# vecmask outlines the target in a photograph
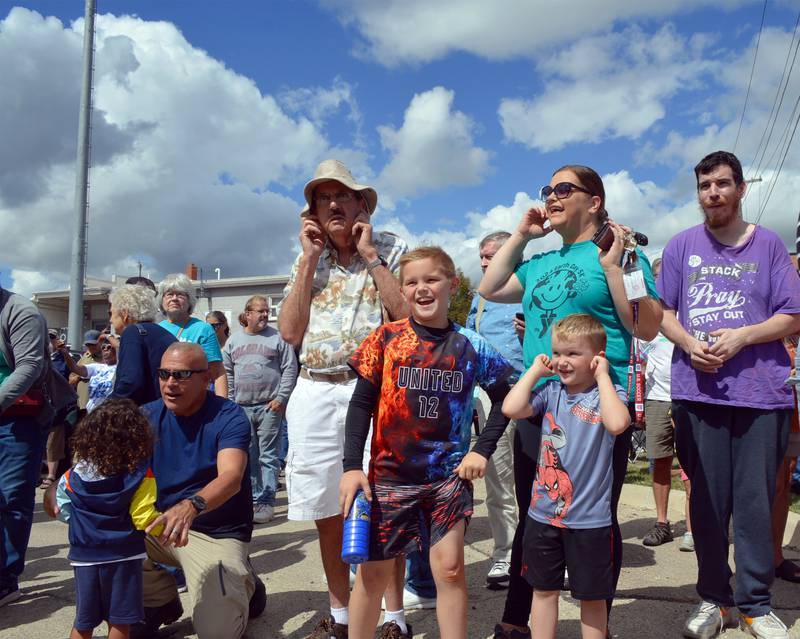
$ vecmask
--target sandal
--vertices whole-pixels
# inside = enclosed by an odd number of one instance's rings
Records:
[[[53,485],[57,478],[53,476],[49,475],[41,478],[38,487],[43,490],[47,490],[49,488]]]
[[[775,575],[780,578],[789,582],[800,583],[800,566],[799,566],[790,560],[785,560],[775,568]]]

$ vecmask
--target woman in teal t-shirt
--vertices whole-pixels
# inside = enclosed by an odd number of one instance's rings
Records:
[[[551,355],[550,330],[556,320],[574,313],[587,313],[599,318],[608,336],[606,352],[612,380],[623,387],[627,386],[627,370],[633,323],[633,313],[623,285],[624,228],[609,221],[615,239],[608,251],[601,251],[590,239],[609,218],[605,208],[605,190],[600,176],[590,167],[569,164],[554,172],[549,184],[540,191],[545,208],[535,207],[525,213],[516,229],[490,262],[478,289],[480,295],[491,302],[522,303],[525,319],[523,362],[528,368],[539,353]],[[524,517],[518,527],[512,552],[511,578],[502,625],[504,631],[527,629],[532,589],[519,574]],[[518,428],[515,437],[515,479],[518,494],[529,494],[536,468],[541,423],[532,428]],[[614,581],[615,589],[621,567],[622,543],[616,511],[627,466],[627,455],[631,437],[631,429],[616,437],[615,443],[611,510],[614,545]],[[649,263],[644,255],[637,250],[648,294],[639,304],[637,338],[652,340],[659,331],[662,313]],[[527,242],[546,236],[551,231],[558,232],[564,243],[560,249],[534,255],[530,260],[520,263]],[[522,513],[528,504],[520,504]]]

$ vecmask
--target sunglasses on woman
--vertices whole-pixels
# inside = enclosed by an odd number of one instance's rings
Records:
[[[592,195],[591,192],[584,188],[569,182],[561,182],[552,187],[548,185],[541,188],[540,193],[540,199],[543,201],[547,199],[552,193],[555,193],[557,199],[564,199],[570,196],[573,190],[580,191]]]

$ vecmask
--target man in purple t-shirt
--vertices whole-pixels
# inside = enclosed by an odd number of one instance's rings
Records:
[[[783,243],[775,233],[742,219],[740,204],[746,188],[740,162],[733,154],[721,151],[707,155],[695,168],[699,203],[704,215],[704,223],[677,234],[665,247],[658,287],[664,308],[662,331],[676,346],[672,361],[672,412],[676,427],[676,444],[679,461],[692,482],[690,506],[698,565],[697,591],[702,600],[685,624],[685,637],[711,638],[725,627],[738,623],[731,607],[738,607],[742,623],[755,637],[788,638],[786,627],[771,610],[770,589],[774,576],[770,521],[777,471],[787,444],[792,396],[786,381],[791,363],[780,339],[800,330],[800,281]],[[728,525],[733,513],[737,591],[731,591],[728,558]]]

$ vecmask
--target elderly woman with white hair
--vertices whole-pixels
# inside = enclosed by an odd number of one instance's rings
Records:
[[[126,397],[141,405],[160,398],[160,391],[157,374],[163,352],[176,340],[169,332],[154,323],[157,311],[154,297],[151,290],[142,286],[126,284],[113,290],[110,295],[111,313],[110,321],[116,333],[120,336],[115,383],[111,397]]]
[[[159,285],[158,294],[162,311],[166,318],[158,324],[173,335],[178,341],[196,343],[202,347],[206,355],[214,384],[215,393],[219,396],[228,398],[228,385],[219,342],[211,326],[204,321],[191,316],[197,301],[194,285],[184,273],[166,275]]]

